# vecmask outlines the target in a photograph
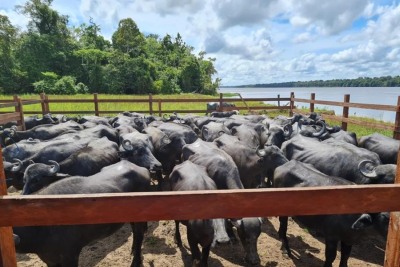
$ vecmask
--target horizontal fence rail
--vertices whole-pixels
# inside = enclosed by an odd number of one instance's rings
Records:
[[[252,189],[240,190],[222,190],[170,192],[103,194],[74,195],[18,196],[6,196],[0,197],[0,214],[8,214],[0,217],[0,226],[52,225],[129,222],[169,220],[184,220],[200,218],[232,218],[306,215],[358,213],[386,211],[400,211],[400,185],[355,185],[350,186],[313,187],[307,188]]]

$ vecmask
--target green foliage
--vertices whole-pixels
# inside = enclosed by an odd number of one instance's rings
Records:
[[[39,94],[40,93],[50,93],[50,94],[54,92],[54,88],[58,78],[58,75],[53,72],[43,72],[42,75],[43,79],[37,82],[33,83],[34,87],[34,92]]]
[[[113,47],[118,50],[124,53],[128,53],[130,56],[135,57],[141,55],[144,49],[143,48],[145,41],[144,37],[138,28],[136,24],[130,17],[126,19],[122,19],[119,23],[117,31],[112,35],[112,39]]]
[[[177,69],[173,68],[168,68],[163,72],[162,72],[159,78],[160,79],[156,81],[155,88],[156,86],[156,92],[163,94],[172,94],[181,93],[181,90],[178,84],[179,72]]]
[[[90,19],[90,25],[86,25],[85,23],[81,24],[78,28],[73,28],[72,30],[78,43],[80,47],[84,48],[88,48],[97,49],[102,51],[106,49],[109,49],[111,46],[110,42],[100,35],[100,29],[99,25],[95,24],[92,19],[91,17]]]
[[[82,83],[75,84],[76,82],[75,77],[70,76],[66,76],[60,77],[53,72],[42,72],[43,79],[33,84],[35,89],[34,88],[34,93],[58,94],[63,95],[71,95],[79,93],[88,93],[88,87]]]
[[[12,48],[15,44],[16,39],[17,35],[17,29],[12,25],[7,16],[1,15],[0,13],[0,88],[2,88],[3,92],[7,93],[11,93],[15,86],[15,70],[14,59],[12,53]]]
[[[77,93],[75,83],[75,78],[71,76],[64,76],[56,82],[54,86],[54,92],[51,93],[55,94],[59,94],[70,95],[75,94]]]
[[[27,0],[25,4],[16,7],[17,11],[25,15],[29,18],[28,30],[19,34],[17,30],[10,22],[6,16],[0,15],[0,90],[5,93],[27,93],[38,92],[72,94],[78,92],[129,94],[156,93],[166,94],[186,92],[198,92],[214,94],[219,84],[219,80],[212,80],[216,72],[214,65],[215,59],[204,59],[204,51],[197,56],[192,53],[194,49],[186,44],[179,33],[174,37],[167,34],[162,38],[153,34],[146,36],[141,32],[133,19],[129,18],[123,19],[119,22],[117,30],[112,34],[112,44],[100,34],[100,28],[91,18],[88,24],[83,23],[78,27],[68,28],[68,18],[51,7],[53,0]],[[62,78],[46,77],[41,73],[52,73]]]
[[[77,94],[87,94],[89,91],[88,87],[84,84],[81,82],[80,82],[75,86],[75,90]]]

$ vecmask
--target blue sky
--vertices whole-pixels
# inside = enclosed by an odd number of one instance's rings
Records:
[[[119,20],[130,17],[135,21],[142,32],[159,34],[162,38],[167,33],[174,36],[179,32],[187,43],[195,48],[195,52],[206,51],[209,57],[216,58],[216,68],[223,85],[231,85],[295,81],[355,78],[362,76],[373,77],[391,75],[400,75],[400,1],[337,0],[333,1],[307,0],[302,1],[292,0],[168,0],[160,1],[146,0],[54,0],[52,6],[63,15],[68,15],[70,25],[75,26],[89,22],[90,16],[101,28],[102,35],[109,39],[117,27]],[[7,15],[15,26],[25,29],[28,19],[14,11],[15,5],[23,4],[26,0],[0,0],[0,14]]]

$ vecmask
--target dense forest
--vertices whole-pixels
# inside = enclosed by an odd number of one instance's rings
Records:
[[[195,55],[193,47],[186,44],[179,33],[174,37],[168,35],[161,37],[155,34],[143,35],[132,18],[120,19],[117,30],[112,34],[111,42],[107,40],[101,35],[100,28],[91,18],[88,24],[84,23],[77,27],[68,27],[68,17],[54,10],[51,5],[53,0],[28,0],[24,5],[16,6],[16,10],[30,19],[26,31],[21,31],[11,23],[8,17],[0,14],[0,94],[27,93],[71,94],[80,93],[140,94],[147,93],[167,94],[185,92],[194,92],[208,94],[214,94],[219,85],[220,80],[211,78],[216,72],[214,65],[215,58],[205,58],[205,51]]]
[[[376,77],[372,78],[368,77],[360,77],[356,79],[344,79],[324,80],[302,81],[285,82],[279,83],[257,84],[247,85],[231,86],[234,87],[265,87],[269,88],[284,87],[400,87],[400,76],[386,76],[382,77]]]

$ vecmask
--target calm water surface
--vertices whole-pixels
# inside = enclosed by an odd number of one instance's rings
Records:
[[[220,93],[232,92],[230,93],[240,93],[245,98],[262,98],[277,97],[278,93],[282,97],[290,97],[290,92],[294,92],[296,97],[310,99],[311,93],[315,93],[316,100],[338,101],[343,102],[345,94],[350,94],[350,102],[357,103],[379,104],[390,105],[397,105],[397,100],[400,95],[400,87],[320,87],[322,88],[312,87],[308,88],[219,88]],[[355,116],[368,117],[390,122],[394,122],[395,118],[395,112],[390,111],[372,110],[353,108],[349,108],[349,114]],[[342,107],[329,106],[325,105],[314,105],[318,108],[323,108],[331,110],[334,110],[336,115],[342,115]],[[299,107],[309,107],[309,103],[294,103]],[[281,102],[281,106],[287,103],[285,102]]]

